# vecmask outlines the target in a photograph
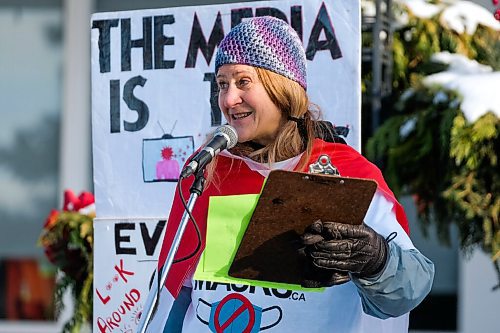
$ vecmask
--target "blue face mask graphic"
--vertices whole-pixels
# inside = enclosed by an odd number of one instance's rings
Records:
[[[206,324],[213,333],[255,333],[272,327],[278,324],[282,316],[282,312],[280,308],[276,306],[271,307],[263,310],[262,308],[251,304],[249,300],[240,294],[230,294],[220,301],[210,304],[200,298],[196,310],[198,319]],[[277,310],[274,316],[275,318],[273,323],[261,328],[262,314],[272,310]],[[207,307],[211,307],[208,321],[202,318],[204,313],[206,314]],[[205,306],[205,311],[199,307]]]

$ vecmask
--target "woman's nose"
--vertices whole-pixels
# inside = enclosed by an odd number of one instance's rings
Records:
[[[234,85],[229,85],[229,87],[221,95],[224,106],[229,109],[234,107],[242,102],[241,91]]]

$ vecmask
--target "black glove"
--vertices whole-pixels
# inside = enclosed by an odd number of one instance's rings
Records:
[[[308,227],[302,238],[309,264],[305,268],[303,286],[308,287],[331,286],[349,281],[349,273],[362,277],[370,277],[375,275],[383,269],[387,260],[388,252],[387,241],[372,229],[364,224],[358,225],[352,225],[333,222],[322,222],[318,220]]]

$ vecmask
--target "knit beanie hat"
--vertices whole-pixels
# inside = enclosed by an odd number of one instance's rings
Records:
[[[295,30],[284,21],[280,19],[269,16],[250,18],[242,22],[233,28],[224,38],[221,42],[217,51],[215,63],[215,72],[217,73],[220,67],[225,64],[243,64],[263,68],[274,72],[299,83],[305,89],[307,88],[306,75],[306,58],[304,49],[302,43]]]

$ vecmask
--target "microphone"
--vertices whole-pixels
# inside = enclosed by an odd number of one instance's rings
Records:
[[[236,131],[231,125],[224,125],[217,128],[212,139],[191,159],[189,164],[184,167],[180,175],[180,178],[186,178],[203,168],[218,154],[223,150],[231,148],[235,146],[238,140],[238,136]]]

